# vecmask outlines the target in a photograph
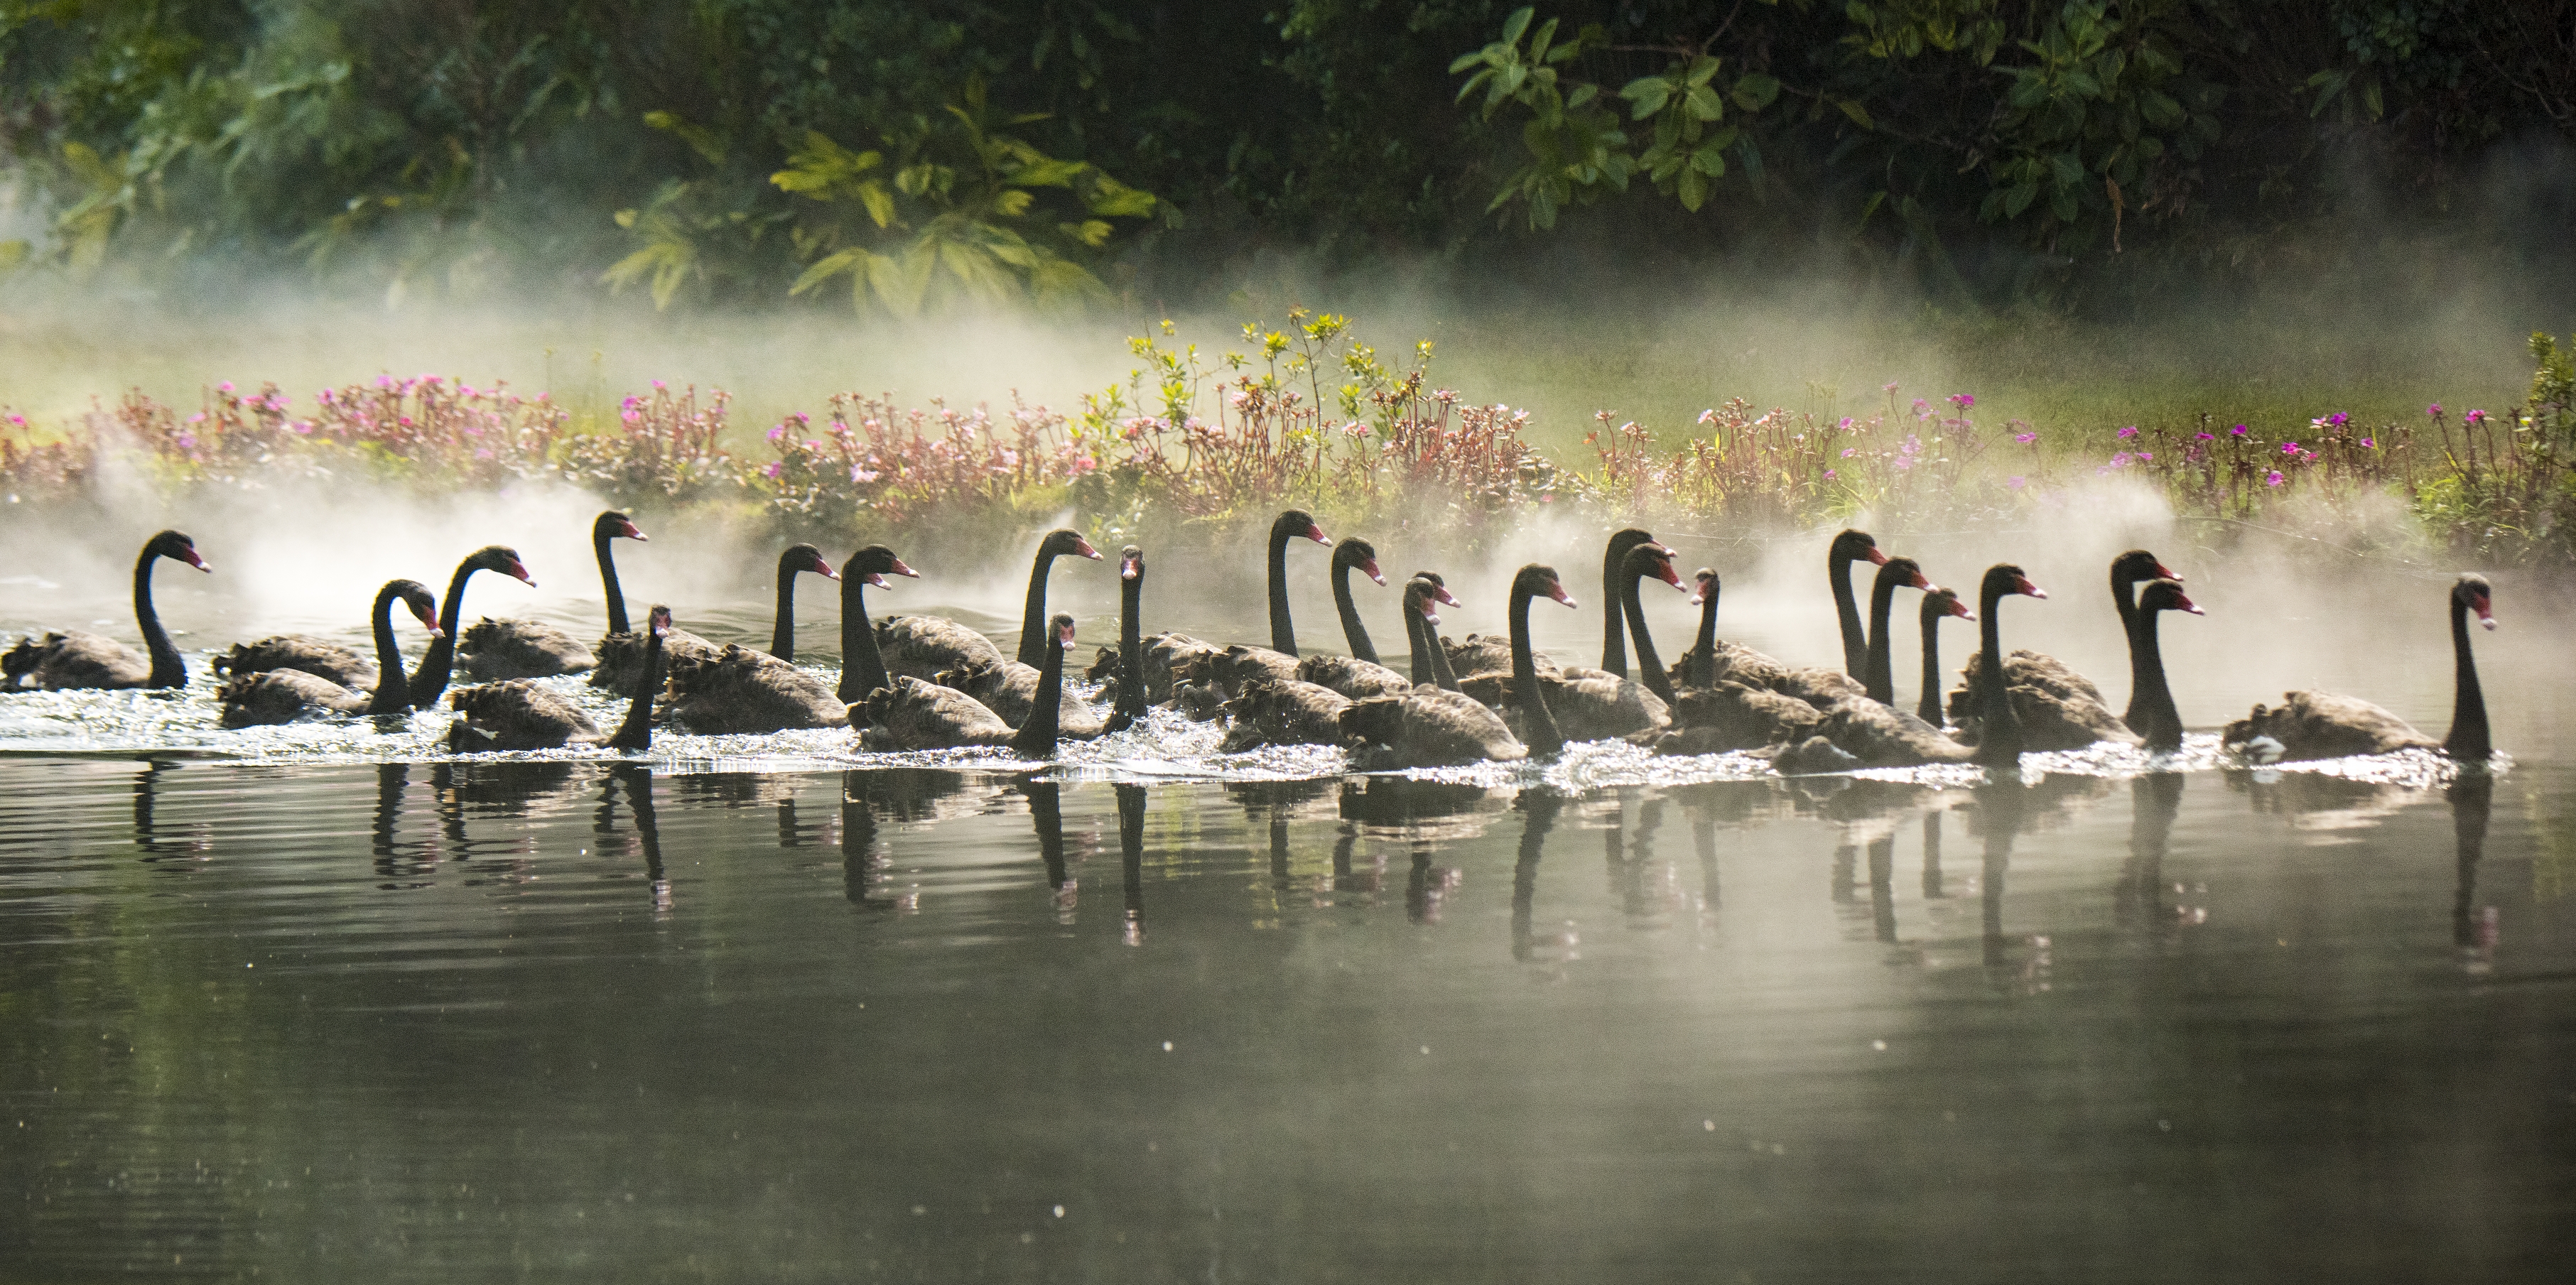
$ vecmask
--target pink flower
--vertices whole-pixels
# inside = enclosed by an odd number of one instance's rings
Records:
[[[622,421],[628,424],[639,423],[641,418],[640,412],[632,409],[622,410],[620,417]]]
[[[869,483],[878,480],[882,474],[878,472],[866,469],[863,465],[853,465],[850,470],[851,481],[858,483]]]
[[[2327,423],[2334,427],[2341,427],[2348,423],[2349,417],[2347,413],[2337,412],[2327,417]]]
[[[2276,469],[2268,472],[2266,479],[2266,485],[2270,487],[2280,487],[2284,481],[2284,475]]]
[[[774,443],[783,439],[786,430],[784,424],[774,425],[767,435],[768,440]]]
[[[2434,403],[2428,406],[2427,412],[2428,416],[2437,418],[2441,416],[2443,412],[2439,403]]]
[[[2244,424],[2240,423],[2233,426],[2231,430],[2231,436],[2240,437],[2248,436],[2248,427]]]
[[[2207,431],[2200,431],[2195,434],[2195,440],[2204,441],[2214,440],[2214,434]]]
[[[11,414],[8,418],[8,422],[15,427],[24,427],[27,422],[24,416],[19,414]]]
[[[2140,462],[2152,462],[2154,455],[2146,451],[2136,451],[2135,458]]]
[[[2487,417],[2487,413],[2481,409],[2473,409],[2464,416],[2464,422],[2473,425],[2483,423]]]
[[[1963,393],[1950,396],[1946,400],[1962,411],[1973,407],[1976,400],[1973,395]]]
[[[414,426],[414,420],[408,415],[398,417],[399,426],[410,427]]]
[[[1837,478],[1837,471],[1831,468],[1824,470],[1823,478],[1830,480]]]
[[[2134,425],[2123,427],[2117,431],[2116,437],[2124,440],[2134,438],[2140,430]]]
[[[197,439],[193,434],[182,432],[177,439],[177,444],[184,449],[193,449],[197,444]]]
[[[1713,409],[1704,409],[1698,417],[1697,422],[1703,426],[1713,422],[1715,413]]]
[[[2366,437],[2360,440],[2359,445],[2365,449],[2375,449],[2375,439]]]
[[[1892,381],[1884,385],[1883,389],[1886,393],[1893,394],[1899,390],[1899,383]]]
[[[2023,489],[2026,485],[2026,477],[2015,475],[2007,478],[2006,483],[2009,488],[2015,490]]]
[[[2015,434],[2013,441],[2017,443],[2026,445],[2035,443],[2038,436],[2036,431]]]
[[[2295,455],[2300,453],[2301,447],[2294,441],[2284,441],[2281,445],[2281,452],[2286,455]]]
[[[187,422],[192,424],[203,422],[206,418],[205,412],[198,412],[191,415]]]
[[[217,388],[219,392],[229,394],[235,391],[235,385],[230,381],[223,381],[218,384]]]
[[[1856,452],[1856,448],[1850,448],[1846,447],[1841,453],[1841,458],[1851,458]]]
[[[664,381],[657,379],[651,381],[651,386],[658,391],[664,390],[668,387]]]
[[[782,464],[778,462],[772,462],[763,468],[762,473],[764,477],[774,480],[780,476],[783,470]]]

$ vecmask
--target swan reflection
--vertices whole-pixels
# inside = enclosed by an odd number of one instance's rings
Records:
[[[1537,877],[1545,843],[1565,802],[1561,795],[1544,789],[1523,790],[1513,805],[1525,817],[1515,865],[1512,907],[1512,954],[1515,961],[1558,963],[1575,958],[1576,935],[1569,929],[1541,936],[1534,933],[1532,925]]]
[[[2456,846],[2455,885],[2452,915],[2455,945],[2463,952],[2465,965],[2473,974],[2490,971],[2500,937],[2500,921],[2495,906],[2474,912],[2477,870],[2482,858],[2492,807],[2494,777],[2486,771],[2474,768],[2464,771],[2444,793],[2453,813]]]
[[[1122,882],[1124,893],[1123,941],[1130,946],[1141,945],[1144,938],[1144,914],[1141,883],[1141,871],[1146,794],[1143,786],[1131,784],[1114,785],[1120,832]]]

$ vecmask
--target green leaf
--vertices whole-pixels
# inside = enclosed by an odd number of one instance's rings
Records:
[[[853,247],[825,257],[807,268],[792,285],[789,292],[791,296],[801,295],[813,287],[845,272],[864,269],[867,260],[873,257],[866,249]]]
[[[1534,6],[1524,6],[1507,17],[1501,35],[1501,42],[1505,45],[1516,45],[1534,17]]]
[[[1662,76],[1649,76],[1633,80],[1620,91],[1620,96],[1633,104],[1632,119],[1643,120],[1661,111],[1672,95],[1672,84]]]
[[[1776,99],[1781,89],[1781,83],[1774,77],[1758,72],[1739,77],[1729,94],[1736,102],[1748,110],[1759,110],[1766,107]]]
[[[1685,99],[1686,110],[1697,120],[1711,122],[1721,119],[1724,113],[1723,102],[1716,93],[1704,86],[1688,89]]]
[[[1872,119],[1863,105],[1856,100],[1845,99],[1836,101],[1837,107],[1849,118],[1863,130],[1874,130]]]

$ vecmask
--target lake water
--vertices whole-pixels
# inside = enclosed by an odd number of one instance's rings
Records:
[[[1168,724],[1032,774],[994,758],[853,756],[845,736],[661,740],[650,757],[441,758],[443,718],[220,733],[203,682],[189,692],[0,696],[0,1279],[1341,1281],[2564,1280],[2576,1181],[2576,767],[2551,694],[2496,700],[2509,769],[2462,778],[2431,759],[2256,772],[2221,764],[2206,733],[2182,757],[2032,756],[2018,780],[1963,771],[1781,780],[1746,759],[1670,760],[1584,747],[1558,765],[1413,778],[1344,776],[1328,750],[1218,760]],[[2447,669],[2407,677],[2402,711],[2438,729]]]

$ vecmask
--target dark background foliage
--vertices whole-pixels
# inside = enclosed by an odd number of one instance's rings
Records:
[[[2576,0],[1770,0],[1563,2],[1521,17],[1494,0],[565,0],[539,5],[436,0],[0,0],[0,163],[16,181],[15,226],[0,233],[0,260],[20,271],[312,265],[406,290],[466,291],[497,281],[650,294],[654,306],[785,301],[894,310],[989,294],[1054,306],[1197,303],[1249,255],[1292,250],[1344,269],[1424,257],[1471,265],[1530,259],[1639,267],[1782,249],[1889,274],[1962,305],[2013,299],[2102,313],[2328,256],[2366,202],[2369,233],[2492,238],[2479,210],[2494,173],[2555,156],[2576,130]],[[2541,185],[2536,217],[2564,232],[2567,185]]]

